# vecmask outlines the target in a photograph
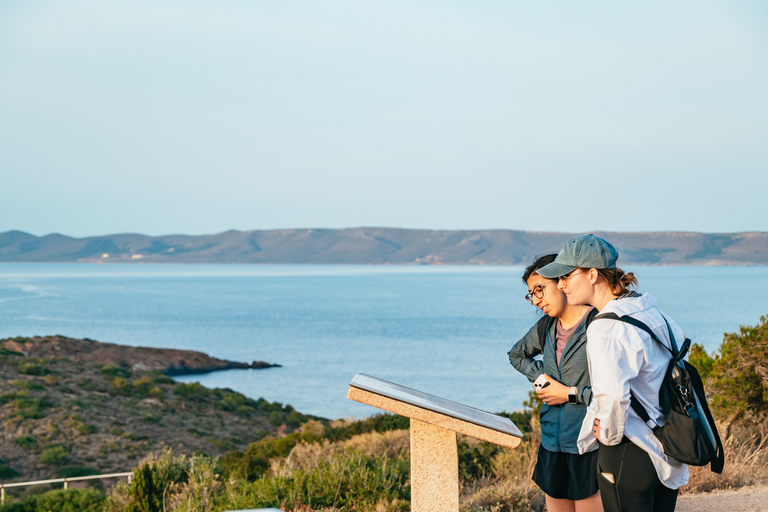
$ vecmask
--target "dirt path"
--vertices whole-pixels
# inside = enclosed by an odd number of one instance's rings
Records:
[[[680,496],[675,512],[729,512],[733,511],[768,512],[768,485],[750,486],[728,491],[716,491],[709,493],[695,494]]]

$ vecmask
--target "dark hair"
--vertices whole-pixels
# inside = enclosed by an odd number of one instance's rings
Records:
[[[622,270],[618,268],[614,268],[610,269],[596,269],[599,275],[605,279],[610,287],[613,294],[617,296],[622,296],[629,293],[629,288],[637,287],[638,281],[632,272],[626,273]]]
[[[523,283],[527,285],[527,282],[531,275],[539,269],[555,261],[557,254],[549,254],[543,256],[537,257],[532,264],[525,268],[524,272],[522,277]]]

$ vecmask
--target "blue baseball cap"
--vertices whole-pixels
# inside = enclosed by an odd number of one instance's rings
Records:
[[[609,242],[592,234],[587,234],[570,239],[564,244],[555,261],[539,269],[537,273],[546,278],[555,279],[567,274],[578,268],[585,268],[608,269],[615,268],[618,257],[618,252]]]

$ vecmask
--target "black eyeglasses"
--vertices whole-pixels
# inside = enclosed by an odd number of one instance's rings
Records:
[[[534,296],[537,299],[543,299],[545,292],[544,285],[536,285],[530,293],[526,294],[525,298],[530,304],[535,305],[533,300]]]

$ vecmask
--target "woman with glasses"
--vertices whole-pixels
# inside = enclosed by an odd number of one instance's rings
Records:
[[[547,510],[551,512],[599,512],[603,511],[597,480],[597,451],[591,451],[580,456],[576,441],[592,394],[585,348],[587,323],[593,315],[591,306],[571,306],[558,286],[558,279],[547,279],[536,272],[555,260],[556,254],[537,258],[524,272],[523,281],[528,287],[527,301],[541,310],[546,316],[536,323],[508,352],[510,363],[533,383],[545,381],[544,387],[534,386],[536,392],[543,402],[540,412],[541,438],[537,461],[532,478],[546,495]]]
[[[598,446],[599,485],[605,510],[632,512],[674,512],[679,487],[688,482],[688,466],[667,456],[652,429],[665,421],[659,403],[659,391],[670,360],[669,352],[652,339],[647,332],[618,318],[644,323],[668,348],[673,346],[673,339],[683,340],[685,336],[678,326],[655,307],[656,300],[648,293],[640,294],[629,289],[637,285],[635,276],[616,267],[618,253],[612,245],[603,239],[590,234],[576,237],[566,242],[554,262],[537,270],[540,275],[559,280],[558,286],[567,297],[569,305],[592,305],[601,313],[589,326],[587,354],[592,374],[592,397],[578,440],[579,449],[586,452]],[[649,418],[646,423],[634,408],[641,407]],[[614,317],[600,318],[606,313]]]

